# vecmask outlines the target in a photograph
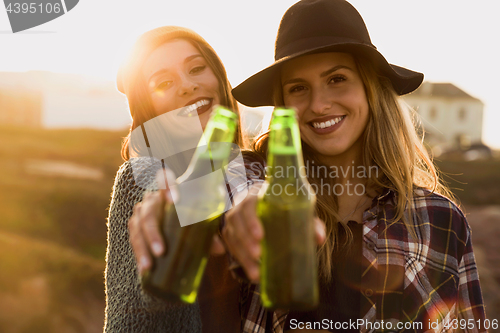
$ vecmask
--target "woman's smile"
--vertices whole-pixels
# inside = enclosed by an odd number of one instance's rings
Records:
[[[198,116],[203,129],[207,123],[213,106],[220,103],[219,91],[220,86],[216,76],[198,49],[191,43],[183,39],[173,39],[155,49],[146,60],[143,70],[143,74],[148,83],[151,100],[157,115],[180,109],[176,115],[188,117]]]
[[[344,115],[342,116],[329,116],[314,120],[309,122],[310,126],[312,126],[314,132],[321,135],[322,134],[327,134],[337,130],[343,123],[343,120],[347,117]]]
[[[362,136],[369,120],[369,109],[364,87],[354,59],[350,54],[331,52],[307,55],[291,60],[283,66],[281,75],[283,98],[286,106],[295,108],[298,114],[302,140],[324,157],[339,157],[343,155],[352,159],[361,153]]]
[[[188,102],[186,106],[183,108],[181,110],[178,114],[178,116],[191,117],[196,115],[200,115],[210,110],[211,110],[213,102],[213,98],[207,98],[201,97],[203,98],[198,98],[193,101]]]

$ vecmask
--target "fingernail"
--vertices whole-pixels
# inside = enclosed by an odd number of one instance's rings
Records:
[[[167,190],[166,193],[166,200],[171,203],[173,203],[174,202],[172,196],[171,192]]]
[[[259,272],[257,268],[253,268],[252,270],[251,268],[249,275],[250,275],[249,278],[252,282],[257,283],[259,279]]]
[[[261,237],[261,233],[259,228],[257,226],[252,228],[252,233],[255,238],[259,239]]]
[[[256,245],[252,247],[252,254],[256,260],[257,259],[258,259],[260,255],[260,246],[258,245]]]
[[[140,260],[139,267],[140,272],[141,272],[147,268],[149,267],[150,262],[148,257],[144,256],[142,256]]]
[[[163,253],[163,248],[162,244],[158,242],[154,242],[152,245],[152,249],[155,255],[159,256],[160,255]]]
[[[317,224],[316,227],[316,229],[318,233],[321,236],[319,237],[325,238],[326,236],[324,228],[320,225]]]
[[[169,192],[173,203],[177,203],[177,202],[179,199],[179,195],[176,186],[171,186]]]

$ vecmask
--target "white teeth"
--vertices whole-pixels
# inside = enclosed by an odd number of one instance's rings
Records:
[[[203,100],[198,101],[195,103],[185,107],[185,110],[179,114],[184,116],[196,111],[197,111],[197,109],[201,107],[209,104],[211,102],[207,99],[203,99]]]
[[[340,116],[342,117],[338,117],[325,122],[316,122],[312,123],[313,127],[318,128],[326,128],[334,125],[340,122],[345,116]]]

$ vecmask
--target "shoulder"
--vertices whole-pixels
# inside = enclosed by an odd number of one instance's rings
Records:
[[[445,196],[431,191],[427,189],[417,188],[414,192],[412,207],[414,209],[418,212],[431,214],[435,216],[447,216],[452,218],[455,220],[461,220],[466,221],[465,215],[458,205],[449,198]]]
[[[427,209],[436,210],[440,210],[447,211],[463,218],[465,218],[465,215],[455,202],[454,202],[449,198],[441,194],[422,188],[417,188],[414,190],[413,201],[413,205],[415,208],[424,207]]]
[[[124,186],[128,187],[135,186],[145,189],[148,187],[155,178],[156,173],[161,167],[161,161],[153,158],[145,157],[141,157],[139,158],[132,158],[129,160],[124,162],[119,168],[115,177],[115,187],[120,186]]]
[[[154,182],[157,170],[161,167],[161,163],[157,159],[156,161],[149,158],[133,158],[123,163],[119,168],[116,174],[113,187],[112,200],[112,204],[117,200],[124,198],[128,200],[133,198],[132,202],[136,202],[142,200],[142,196],[145,191],[154,185]]]
[[[242,152],[245,168],[247,171],[247,175],[251,175],[253,179],[265,179],[266,167],[266,163],[264,159],[258,154],[252,151],[244,151]]]
[[[427,229],[434,246],[439,243],[438,240],[442,240],[446,244],[454,240],[459,249],[469,241],[470,235],[470,227],[462,210],[451,200],[445,196],[426,189],[415,189],[412,204],[413,213],[415,217],[414,223],[418,226],[420,230]]]
[[[241,180],[265,180],[265,162],[259,155],[252,151],[248,150],[240,150],[237,155],[233,156],[228,165],[227,171],[229,175],[229,180],[237,178]]]

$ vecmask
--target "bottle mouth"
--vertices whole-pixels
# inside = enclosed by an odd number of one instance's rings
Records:
[[[273,112],[273,117],[277,116],[280,117],[284,117],[288,116],[292,117],[296,117],[296,113],[295,109],[289,108],[276,108]]]
[[[232,119],[236,120],[238,119],[238,115],[230,110],[219,105],[217,105],[214,110],[213,117],[217,117],[221,116]]]

